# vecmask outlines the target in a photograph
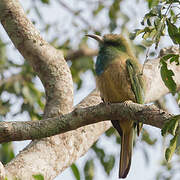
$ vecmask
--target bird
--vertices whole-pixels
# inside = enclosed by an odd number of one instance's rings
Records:
[[[132,101],[136,103],[142,104],[144,103],[145,87],[145,80],[142,73],[141,74],[142,66],[138,61],[133,53],[132,49],[128,42],[123,36],[122,34],[105,34],[103,37],[98,35],[90,34],[86,35],[98,41],[99,45],[99,50],[95,65],[96,81],[97,86],[100,92],[100,96],[105,103],[116,103],[127,102]],[[142,123],[129,120],[125,118],[122,121],[114,120],[111,121],[113,126],[117,130],[121,137],[121,147],[119,169],[119,178],[126,178],[128,173],[130,169],[132,152],[133,146],[133,140],[135,128],[137,128],[137,134],[139,135],[140,131],[142,128]]]

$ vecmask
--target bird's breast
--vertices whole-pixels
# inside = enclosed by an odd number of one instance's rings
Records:
[[[98,87],[100,91],[101,96],[104,100],[106,102],[123,102],[127,100],[131,100],[135,102],[135,96],[131,88],[131,84],[130,79],[128,73],[126,69],[126,63],[122,61],[115,60],[110,64],[102,74],[96,77],[96,82]]]

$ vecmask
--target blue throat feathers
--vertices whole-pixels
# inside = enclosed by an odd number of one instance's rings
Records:
[[[126,49],[123,49],[123,52],[122,49],[123,48],[119,48],[111,46],[105,46],[100,48],[99,54],[96,61],[95,68],[96,75],[98,75],[98,76],[102,74],[110,63],[114,60],[119,56],[119,53],[126,53]]]

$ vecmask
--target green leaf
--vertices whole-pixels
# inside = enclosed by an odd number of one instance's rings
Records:
[[[71,69],[72,76],[73,78],[73,82],[75,82],[76,83],[78,87],[76,88],[79,89],[81,87],[82,83],[82,81],[80,75],[84,72],[85,72],[90,69],[91,70],[93,69],[94,65],[94,63],[92,57],[81,57],[77,59],[73,61],[72,60],[72,64],[70,69]]]
[[[130,33],[130,37],[128,37],[132,40],[136,39],[134,38],[136,37],[140,34],[144,32],[144,29],[135,29],[135,32],[134,33]]]
[[[105,157],[105,153],[104,150],[96,146],[98,145],[94,144],[92,147],[99,159],[103,159]]]
[[[110,175],[110,173],[114,166],[115,162],[115,157],[112,155],[108,156],[107,157],[104,161],[103,164],[105,171],[107,174],[108,175]]]
[[[110,136],[114,135],[115,131],[115,129],[111,127],[111,128],[106,131],[105,133],[107,137],[112,137]]]
[[[71,169],[76,179],[76,180],[80,180],[80,173],[78,167],[77,168],[76,164],[73,163],[71,166]]]
[[[172,23],[171,23],[170,19],[167,19],[166,22],[168,27],[168,31],[169,35],[172,40],[174,44],[180,44],[180,32],[178,28]]]
[[[152,40],[143,40],[142,43],[144,46],[149,47],[154,43]]]
[[[144,141],[148,144],[150,145],[154,145],[156,143],[157,139],[155,138],[153,139],[146,130],[143,130],[142,135],[142,141]]]
[[[175,55],[170,59],[170,63],[175,62],[176,62],[176,65],[179,65],[179,55]]]
[[[176,152],[179,156],[180,154],[180,140],[179,131],[176,133],[178,134],[177,139],[177,143],[176,147],[177,145],[176,149],[178,150]]]
[[[167,148],[165,153],[165,157],[168,163],[171,159],[172,157],[172,156],[174,153],[176,148],[177,140],[177,135],[176,135],[171,139],[169,147]]]
[[[180,92],[178,92],[177,102],[180,108]]]
[[[164,55],[161,59],[160,62],[163,63],[163,61],[166,61],[175,55],[176,54],[166,54],[168,55]]]
[[[49,4],[50,2],[50,0],[41,0],[42,3]]]
[[[109,10],[109,16],[111,20],[115,20],[117,16],[117,14],[120,8],[120,2],[123,0],[114,0]]]
[[[155,7],[153,6],[157,6],[159,2],[159,0],[147,0],[149,9]]]
[[[177,3],[179,3],[180,4],[179,0],[162,0],[166,2],[166,4]]]
[[[14,87],[15,93],[20,94],[21,90],[21,83],[19,81],[15,81],[14,83]]]
[[[142,37],[144,39],[148,39],[150,37],[150,33],[152,32],[149,31],[147,32],[145,32]]]
[[[9,100],[8,100],[4,102],[0,100],[0,114],[1,116],[5,116],[10,110],[11,105]]]
[[[3,143],[0,148],[0,161],[4,164],[8,163],[9,162],[15,157],[12,144],[11,142],[7,143]]]
[[[173,79],[172,76],[174,76],[174,72],[173,71],[168,69],[167,67],[167,63],[165,61],[161,61],[161,65],[162,63],[160,71],[162,80],[163,80],[166,86],[174,96],[175,92],[176,94],[176,84]]]
[[[109,27],[111,32],[115,30],[117,26],[117,18],[120,8],[120,2],[123,0],[114,0],[112,4],[109,9],[109,16],[110,20]]]
[[[166,135],[168,132],[175,136],[177,128],[179,123],[180,117],[180,115],[175,115],[177,116],[173,116],[172,119],[171,117],[169,121],[167,121],[161,131],[162,136]]]
[[[153,29],[152,30],[149,35],[149,38],[154,39],[155,36],[157,36],[157,32],[158,33],[156,29],[155,28]]]
[[[44,176],[40,174],[35,174],[37,175],[32,175],[35,180],[44,180]]]
[[[164,56],[160,59],[160,63],[163,63],[163,61],[166,61],[170,59],[170,63],[175,62],[177,66],[178,64],[179,66],[179,55],[177,54],[168,54]]]
[[[150,26],[151,26],[151,22],[149,18],[147,20],[147,25]]]
[[[155,17],[154,24],[154,25],[157,31],[159,28],[158,29],[159,25],[160,23],[161,25],[161,20],[158,16],[156,19]]]
[[[96,8],[93,12],[93,15],[96,16],[100,11],[104,9],[104,6],[102,2],[99,2],[97,9]]]
[[[85,180],[92,180],[94,176],[94,162],[91,158],[91,160],[88,160],[85,165],[84,168]]]
[[[33,105],[36,99],[33,94],[31,90],[28,88],[30,87],[24,86],[22,90],[22,95],[23,93],[25,100],[26,98],[26,101],[32,105]]]
[[[114,155],[106,155],[103,149],[102,149],[96,146],[98,145],[94,144],[93,147],[92,147],[95,152],[97,156],[100,160],[101,164],[102,165],[104,169],[107,174],[108,175],[109,175],[111,171],[114,166],[115,162],[115,158]]]

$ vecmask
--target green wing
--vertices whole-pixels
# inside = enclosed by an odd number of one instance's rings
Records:
[[[129,75],[131,82],[131,87],[135,95],[136,101],[137,103],[142,104],[144,103],[144,89],[142,79],[142,75],[140,75],[140,71],[135,63],[133,63],[133,60],[129,59],[127,59],[126,62],[126,67],[129,74]]]
[[[128,59],[126,61],[126,67],[129,74],[130,79],[131,83],[131,87],[135,95],[136,101],[137,103],[142,104],[144,103],[144,89],[143,84],[142,75],[140,75],[140,71],[137,66],[135,62],[132,61],[134,60]],[[137,123],[137,133],[139,136],[139,133],[142,127],[143,123]]]

